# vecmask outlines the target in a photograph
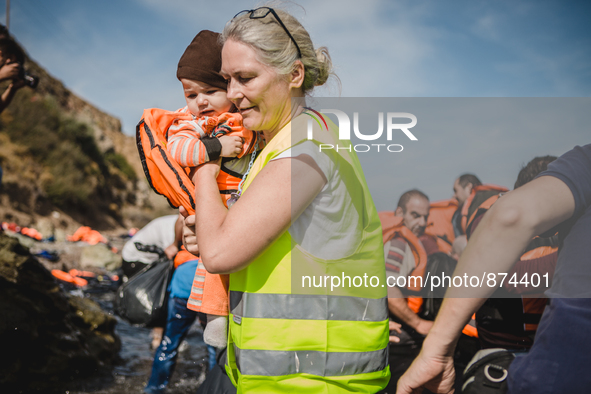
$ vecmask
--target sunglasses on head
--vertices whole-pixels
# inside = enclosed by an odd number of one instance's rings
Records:
[[[284,30],[287,34],[295,46],[298,52],[299,58],[303,58],[302,57],[301,51],[297,43],[278,15],[273,8],[267,7],[261,7],[256,9],[250,10],[244,10],[236,14],[233,19],[243,14],[249,14],[249,19],[260,19],[264,18],[270,14],[274,16],[276,20]]]

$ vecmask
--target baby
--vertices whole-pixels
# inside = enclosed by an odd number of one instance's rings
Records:
[[[171,157],[184,168],[193,167],[222,157],[222,163],[218,180],[221,196],[226,204],[239,196],[241,183],[260,146],[261,140],[256,133],[242,128],[242,119],[226,95],[227,83],[219,72],[221,68],[221,47],[218,33],[205,30],[197,34],[182,56],[178,64],[177,77],[182,84],[187,106],[177,111],[179,115],[172,123],[167,132],[167,149]],[[201,263],[196,273],[187,307],[208,314],[208,324],[204,333],[204,342],[217,347],[225,347],[227,339],[228,291],[228,275],[212,275],[205,272]]]
[[[177,71],[177,77],[182,84],[187,106],[177,111],[179,117],[173,120],[167,132],[167,150],[177,163],[184,167],[193,167],[223,157],[221,170],[232,177],[217,178],[225,203],[236,190],[252,158],[251,154],[260,142],[256,133],[242,128],[242,119],[231,102],[227,98],[226,93],[227,83],[219,72],[221,65],[221,46],[218,41],[219,34],[205,30],[197,34],[180,59]]]

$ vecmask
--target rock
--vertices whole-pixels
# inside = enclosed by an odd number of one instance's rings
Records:
[[[100,267],[112,271],[121,267],[122,260],[120,256],[112,252],[105,244],[97,244],[89,246],[83,248],[80,263],[82,267]]]
[[[57,228],[56,230],[55,228],[55,232],[54,234],[56,243],[57,242],[62,242],[66,241],[67,237],[66,231],[65,231],[62,229]]]
[[[53,236],[55,232],[55,226],[52,219],[44,217],[42,217],[37,220],[37,223],[33,226],[44,236],[42,237],[47,238]]]
[[[22,392],[39,392],[48,393],[63,388],[63,384],[77,378],[86,378],[101,368],[109,367],[117,360],[121,344],[114,331],[116,320],[111,316],[103,312],[97,304],[85,298],[71,297],[62,290],[49,272],[15,239],[0,233],[0,317],[0,336],[4,344],[2,349],[4,356],[0,360],[0,385],[3,393]]]

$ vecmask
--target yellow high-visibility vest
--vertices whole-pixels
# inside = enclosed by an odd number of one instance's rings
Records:
[[[381,225],[357,157],[353,150],[340,149],[336,157],[338,168],[362,223],[359,246],[353,254],[345,258],[326,260],[312,256],[295,243],[287,230],[261,255],[243,270],[230,275],[230,320],[227,373],[238,388],[238,393],[375,393],[386,386],[390,376],[388,364],[388,321],[387,294]],[[245,190],[270,160],[289,148],[307,139],[308,116],[301,114],[279,132],[267,145],[256,160],[245,182]],[[315,143],[350,145],[349,141],[338,141],[338,128],[325,116],[329,130],[323,130],[313,121],[313,139]],[[317,282],[323,276],[339,276],[347,286],[331,289],[331,285],[318,287],[301,287],[304,276],[315,277]],[[355,278],[365,276],[366,286]],[[375,287],[366,282],[372,277],[377,277],[371,282]]]

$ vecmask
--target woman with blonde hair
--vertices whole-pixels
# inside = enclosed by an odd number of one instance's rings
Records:
[[[387,363],[388,335],[387,295],[384,286],[351,285],[351,278],[376,276],[384,285],[385,279],[381,226],[355,151],[320,151],[319,144],[338,141],[338,129],[328,118],[305,106],[305,96],[316,86],[323,85],[331,73],[331,61],[326,48],[315,49],[307,31],[295,18],[284,11],[262,7],[241,12],[228,22],[223,32],[222,73],[228,80],[227,95],[242,114],[244,127],[263,134],[266,145],[251,165],[242,188],[228,211],[221,202],[215,179],[219,171],[219,163],[208,163],[197,168],[193,179],[196,186],[195,215],[185,219],[185,242],[190,250],[198,240],[203,263],[210,273],[230,273],[230,305],[227,373],[240,392],[283,393],[287,392],[326,393],[357,392],[374,393],[386,386],[390,375]],[[313,140],[307,137],[308,120],[314,116],[323,121],[313,124]],[[326,278],[343,278],[343,286],[335,288]]]

